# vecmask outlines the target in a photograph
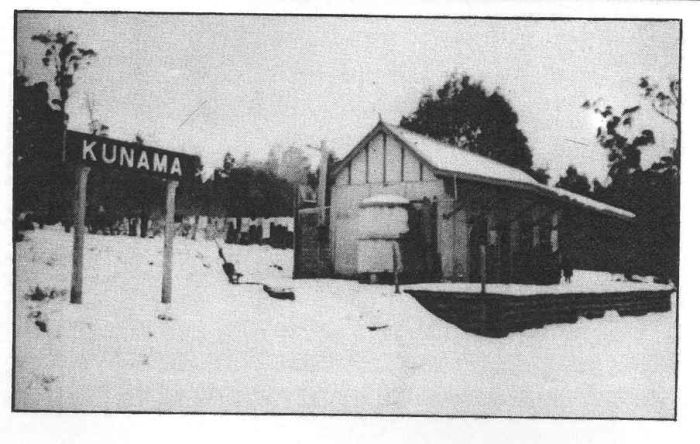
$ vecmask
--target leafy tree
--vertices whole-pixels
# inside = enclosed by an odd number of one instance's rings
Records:
[[[66,106],[69,95],[69,91],[74,85],[74,76],[83,64],[89,65],[91,59],[95,57],[98,53],[91,49],[80,48],[75,38],[75,34],[71,31],[54,33],[48,31],[44,33],[32,36],[32,40],[37,41],[45,45],[47,49],[42,59],[43,64],[54,72],[54,83],[58,89],[59,95],[59,99],[54,99],[50,102],[57,106],[64,118],[64,125],[67,125],[68,117],[66,110]]]
[[[660,116],[666,120],[674,124],[676,131],[676,142],[674,147],[670,148],[668,156],[662,156],[660,160],[652,165],[652,169],[663,172],[668,171],[675,175],[680,169],[680,140],[678,136],[680,133],[680,82],[676,79],[669,82],[667,90],[661,89],[658,84],[650,82],[649,77],[642,77],[638,86],[643,90],[642,96],[650,103],[652,109]]]
[[[202,184],[202,189],[207,201],[206,210],[208,214],[212,215],[241,218],[246,217],[260,217],[289,216],[293,213],[294,185],[283,179],[274,175],[262,165],[256,167],[249,165],[236,165],[231,155],[227,153],[224,158],[222,167],[215,169],[214,173],[208,181]]]
[[[603,125],[597,129],[597,138],[600,145],[608,151],[609,167],[609,184],[605,186],[594,180],[594,198],[631,211],[637,215],[635,222],[615,234],[620,262],[631,271],[644,274],[652,274],[669,277],[678,282],[680,207],[680,148],[677,141],[669,156],[664,156],[645,171],[640,164],[641,149],[656,142],[652,129],[634,130],[634,117],[642,105],[632,106],[617,114],[610,105],[603,106],[598,102],[585,101],[583,107],[594,111],[603,118]],[[642,96],[657,114],[674,123],[677,131],[680,127],[679,115],[680,89],[677,81],[669,82],[669,91],[662,91],[658,85],[650,83],[647,77],[642,77],[638,86],[642,89]]]
[[[488,93],[480,82],[475,82],[467,75],[459,75],[453,74],[442,87],[434,93],[426,91],[421,98],[417,110],[401,119],[400,126],[435,139],[485,156],[525,171],[530,171],[532,167],[532,154],[527,142],[527,138],[517,126],[518,116],[504,97],[497,91]]]
[[[680,127],[679,113],[680,97],[680,83],[678,79],[670,80],[667,91],[662,90],[658,84],[650,82],[648,77],[642,77],[638,86],[643,90],[643,96],[651,101],[652,108],[658,115],[671,122],[678,128]]]
[[[608,105],[603,106],[598,101],[594,102],[587,101],[581,106],[586,109],[591,109],[603,119],[603,124],[598,127],[596,135],[599,144],[608,151],[609,170],[607,175],[613,180],[621,180],[635,172],[641,170],[641,148],[655,143],[655,138],[652,130],[644,129],[639,134],[630,136],[625,134],[633,124],[633,117],[640,109],[639,105],[624,109],[620,114],[616,114],[612,106]]]
[[[19,114],[36,113],[33,117],[15,123],[19,133],[30,130],[36,143],[24,143],[27,139],[16,140],[17,155],[26,159],[33,158],[26,163],[17,165],[15,183],[19,189],[29,187],[34,189],[33,196],[40,196],[33,200],[29,195],[19,196],[21,205],[40,212],[52,223],[61,218],[67,231],[71,225],[70,200],[74,179],[71,173],[62,165],[65,135],[68,119],[66,108],[69,92],[74,84],[74,76],[81,66],[89,64],[90,60],[97,55],[94,50],[79,47],[72,31],[55,33],[49,32],[32,36],[32,40],[42,43],[46,49],[42,58],[43,65],[52,70],[54,83],[58,90],[58,98],[51,100],[47,83],[39,83],[33,93],[26,89],[26,77],[20,82],[15,81],[15,93],[22,95],[30,93],[35,100],[40,94],[46,103],[57,107],[58,122],[54,121],[55,117],[46,108],[42,109],[35,107],[31,109],[25,107]],[[39,125],[34,127],[24,125],[33,119]],[[23,107],[20,101],[15,100],[16,110]],[[36,199],[49,201],[42,204]]]
[[[594,179],[592,185],[592,194],[595,196],[599,196],[604,192],[605,188],[605,187],[598,179]]]
[[[551,177],[549,173],[547,168],[541,168],[537,168],[531,169],[527,171],[530,176],[538,182],[544,185],[547,185]]]
[[[219,172],[228,175],[232,173],[235,163],[235,159],[231,153],[227,152],[224,157],[223,164],[223,168]]]
[[[14,104],[13,114],[14,120],[13,131],[15,167],[13,177],[14,204],[17,211],[33,211],[52,225],[63,217],[61,189],[68,186],[68,178],[60,163],[61,115],[49,105],[48,85],[44,82],[29,85],[27,77],[16,71],[14,78]]]
[[[16,71],[14,81],[14,153],[16,161],[24,161],[51,158],[57,146],[53,138],[60,125],[60,113],[50,107],[48,86],[46,82],[42,82],[30,85],[27,77]]]
[[[582,106],[586,109],[590,109],[602,117],[604,124],[598,128],[597,133],[598,142],[609,151],[609,176],[614,180],[619,177],[623,177],[640,170],[641,148],[656,143],[654,132],[649,129],[642,130],[639,134],[630,136],[626,135],[631,131],[635,114],[641,109],[641,105],[636,105],[625,109],[617,115],[611,105],[603,105],[598,101],[586,101]],[[657,83],[651,83],[648,77],[642,77],[638,85],[642,92],[642,96],[650,105],[654,112],[666,120],[674,124],[676,132],[676,145],[669,149],[669,154],[660,158],[658,162],[652,164],[652,170],[677,174],[680,168],[680,145],[678,136],[680,129],[680,84],[678,80],[669,81],[668,90],[663,90]]]
[[[307,179],[311,168],[309,160],[300,147],[291,146],[282,153],[278,175],[281,178],[291,183],[298,184],[307,184]]]
[[[264,163],[264,169],[268,172],[273,175],[277,175],[280,168],[280,161],[276,151],[274,148],[273,148],[268,151],[268,156]]]
[[[586,196],[590,195],[591,187],[588,179],[584,174],[579,174],[576,168],[572,165],[566,169],[565,176],[561,176],[559,180],[555,186],[581,195]]]

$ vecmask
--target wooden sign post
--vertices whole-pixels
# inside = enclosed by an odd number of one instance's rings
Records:
[[[76,177],[75,191],[72,205],[73,209],[73,225],[74,229],[73,250],[73,265],[70,298],[70,302],[74,304],[82,304],[84,248],[87,184],[90,167],[86,166],[78,166],[76,169]]]
[[[166,211],[164,237],[162,293],[161,302],[168,305],[171,301],[172,287],[172,263],[174,229],[175,197],[178,181],[168,180],[166,188]]]
[[[66,131],[66,161],[76,165],[76,184],[73,205],[74,227],[73,262],[70,303],[82,303],[83,281],[83,269],[87,180],[91,168],[114,168],[156,176],[167,180],[162,290],[161,302],[168,305],[172,299],[173,249],[175,202],[176,190],[181,181],[193,180],[199,161],[198,157],[180,153],[73,131]]]

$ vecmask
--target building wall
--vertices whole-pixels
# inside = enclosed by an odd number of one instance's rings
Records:
[[[421,174],[420,160],[407,150],[392,136],[379,134],[368,142],[367,149],[361,150],[343,170],[339,172],[332,188],[331,209],[331,248],[335,273],[351,276],[357,273],[357,247],[359,236],[359,204],[363,199],[379,194],[389,194],[401,196],[411,200],[419,200],[426,197],[432,200],[436,195],[440,199],[444,194],[443,181],[435,176],[426,165],[422,167],[422,181]],[[402,150],[403,152],[403,182],[402,179]]]
[[[332,190],[330,217],[330,247],[334,273],[353,277],[357,272],[357,249],[359,237],[359,204],[363,199],[379,194],[399,195],[413,201],[425,199],[437,200],[437,247],[443,279],[458,281],[474,281],[479,279],[480,265],[478,243],[483,242],[487,248],[487,280],[494,282],[523,282],[531,278],[543,281],[539,273],[527,271],[531,261],[536,270],[543,256],[538,247],[539,243],[562,238],[561,232],[552,236],[551,229],[561,211],[560,203],[511,188],[461,180],[455,181],[436,177],[428,165],[421,165],[422,161],[390,135],[380,133],[371,140],[336,177]],[[481,235],[475,228],[483,220]],[[547,259],[550,269],[553,255],[548,253]]]
[[[510,269],[511,261],[515,262],[520,251],[535,248],[538,239],[543,242],[545,235],[548,240],[561,238],[556,233],[553,237],[549,228],[556,226],[560,208],[556,202],[543,199],[524,192],[490,185],[460,181],[457,186],[456,199],[453,186],[449,182],[446,188],[448,195],[438,204],[439,238],[443,277],[453,281],[476,280],[475,271],[479,268],[477,244],[470,245],[470,236],[477,236],[474,229],[477,219],[482,218],[486,226],[485,243],[488,249],[487,280],[505,282],[517,280],[517,276],[512,275]],[[548,226],[546,236],[543,228]],[[528,231],[524,235],[521,230]]]

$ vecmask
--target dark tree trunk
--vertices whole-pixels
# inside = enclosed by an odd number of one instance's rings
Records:
[[[149,220],[148,216],[144,211],[141,215],[140,220],[140,236],[143,238],[147,237],[148,227],[148,220]]]
[[[129,218],[129,236],[133,237],[137,236],[137,232],[138,218],[132,217],[133,218]]]
[[[192,235],[191,239],[194,240],[196,240],[196,236],[199,224],[200,215],[198,210],[197,213],[195,215],[195,220],[194,225],[192,228]]]

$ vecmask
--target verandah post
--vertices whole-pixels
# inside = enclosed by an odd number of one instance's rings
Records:
[[[486,273],[487,269],[486,264],[486,246],[482,244],[479,246],[480,252],[480,263],[481,285],[481,294],[486,294]]]
[[[392,246],[393,271],[393,277],[395,289],[394,294],[400,294],[399,279],[399,259],[397,249],[397,242],[394,242]]]
[[[176,190],[179,182],[174,180],[168,180],[166,188],[166,208],[164,238],[162,294],[161,302],[168,305],[171,301],[172,289],[172,261],[173,249],[174,227],[175,201]]]
[[[87,184],[90,166],[77,166],[75,172],[75,178],[76,180],[73,201],[73,223],[74,227],[73,246],[73,256],[70,303],[77,304],[82,304],[84,248],[85,228],[86,202]]]

